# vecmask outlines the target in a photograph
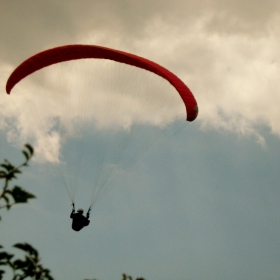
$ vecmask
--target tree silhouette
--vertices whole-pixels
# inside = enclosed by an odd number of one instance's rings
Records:
[[[2,193],[0,195],[0,209],[5,208],[8,210],[13,206],[19,203],[28,203],[28,200],[36,197],[32,194],[26,191],[19,186],[15,185],[11,190],[9,184],[12,180],[17,179],[17,175],[22,173],[21,168],[27,166],[32,157],[34,153],[33,147],[28,144],[25,144],[25,148],[22,152],[25,158],[24,162],[18,166],[13,165],[13,164],[5,158],[4,163],[0,164],[0,179],[4,179],[4,184]]]
[[[30,244],[24,243],[18,243],[12,246],[25,252],[25,259],[15,259],[14,254],[10,254],[4,251],[2,246],[0,244],[0,265],[8,267],[12,270],[13,274],[12,280],[21,280],[26,279],[30,277],[37,280],[55,280],[50,274],[50,270],[45,268],[40,264],[40,260],[39,255],[37,250],[33,248]],[[2,275],[7,271],[3,270],[0,270],[0,279],[2,279]]]
[[[55,279],[50,274],[50,270],[44,268],[40,262],[39,254],[37,250],[29,244],[25,243],[16,243],[13,247],[22,251],[26,254],[23,259],[18,258],[13,254],[4,251],[4,247],[0,244],[0,278],[1,280],[9,268],[13,274],[12,280],[23,280],[29,278],[36,280],[51,280]],[[21,187],[16,185],[10,189],[10,182],[15,179],[17,179],[17,175],[22,173],[21,169],[26,166],[27,166],[34,153],[33,147],[26,143],[22,152],[25,159],[23,163],[17,166],[14,165],[5,158],[4,163],[0,164],[0,179],[4,180],[4,184],[3,189],[0,195],[0,210],[4,208],[8,210],[15,205],[21,203],[28,203],[29,199],[35,198],[35,195],[28,192]]]
[[[122,280],[133,280],[133,278],[132,277],[125,274],[123,274],[122,277],[123,277]],[[134,280],[146,280],[144,278],[140,277],[141,278],[137,278]]]

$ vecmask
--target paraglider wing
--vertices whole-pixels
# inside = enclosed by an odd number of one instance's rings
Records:
[[[50,65],[70,60],[91,58],[104,59],[109,59],[118,62],[123,63],[147,70],[160,76],[170,82],[179,93],[186,107],[187,113],[187,120],[192,121],[196,119],[198,112],[197,102],[188,87],[174,74],[165,68],[152,61],[129,53],[100,46],[90,45],[66,45],[47,50],[39,53],[27,59],[15,69],[8,79],[6,86],[6,91],[9,95],[15,85],[24,78],[33,73],[41,69]]]

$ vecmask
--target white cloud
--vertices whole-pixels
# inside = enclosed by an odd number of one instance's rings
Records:
[[[83,131],[95,129],[106,131],[131,130],[134,124],[140,124],[164,126],[179,118],[185,118],[185,110],[184,105],[175,89],[165,80],[147,71],[133,67],[109,61],[88,59],[59,64],[43,69],[24,79],[13,90],[10,96],[6,96],[1,102],[9,109],[2,113],[4,119],[13,119],[14,125],[7,128],[10,141],[16,143],[35,141],[36,159],[42,161],[43,159],[53,162],[59,162],[61,145],[70,137],[78,139],[82,137]]]
[[[57,23],[63,36],[51,33],[49,26],[40,25],[43,36],[41,42],[42,48],[69,43],[83,43],[104,45],[134,53],[151,59],[168,68],[185,81],[197,98],[200,111],[197,121],[201,123],[203,128],[225,130],[242,135],[252,135],[261,143],[266,142],[258,129],[260,125],[267,125],[273,133],[280,135],[278,102],[280,97],[278,82],[280,63],[278,48],[279,44],[280,21],[277,1],[260,2],[252,1],[248,2],[238,1],[233,2],[215,0],[198,4],[191,1],[181,2],[157,1],[152,4],[148,1],[134,2],[123,2],[99,1],[83,7],[72,1],[67,7],[59,4],[47,6],[57,11],[53,15],[53,24]],[[120,127],[128,130],[133,123],[151,123],[155,125],[161,125],[175,118],[184,116],[184,109],[176,117],[165,116],[164,104],[169,106],[172,99],[165,93],[167,100],[157,107],[150,94],[140,93],[146,98],[132,97],[122,92],[123,99],[120,103],[120,95],[116,93],[117,83],[110,78],[87,76],[88,66],[83,70],[79,70],[80,77],[76,76],[75,71],[63,70],[50,72],[43,77],[36,75],[26,88],[32,89],[24,91],[24,99],[20,100],[17,109],[2,104],[1,128],[7,126],[7,117],[17,119],[17,133],[14,129],[8,133],[9,139],[26,139],[30,137],[40,138],[21,106],[29,100],[28,108],[33,108],[32,102],[40,113],[40,122],[50,133],[57,124],[55,120],[60,119],[67,134],[73,136],[78,134],[74,125],[83,113],[85,123],[94,118],[96,127]],[[35,39],[32,34],[37,34],[35,22],[46,16],[40,3],[32,6],[39,13],[24,24],[32,27],[28,37],[19,37],[24,46],[28,42],[28,55],[32,54],[32,43]],[[20,39],[7,36],[12,33],[13,25],[5,25],[6,29],[2,31],[7,43],[3,48],[3,54],[20,54],[14,41]],[[2,57],[1,72],[0,84],[3,89],[7,76],[7,69],[12,70],[7,57]],[[82,89],[91,92],[86,107],[78,108],[76,99]],[[122,82],[130,92],[140,90],[139,81],[136,89],[131,82],[138,76],[133,72],[125,70],[129,81]],[[109,114],[104,92],[109,95],[112,104],[118,104],[118,109],[122,114]],[[149,79],[150,88],[148,92],[164,91],[166,85]],[[62,140],[52,141],[53,145],[58,145],[53,151],[59,151],[64,138],[61,134]],[[90,69],[91,73],[99,73],[103,65],[98,64],[95,68]],[[41,99],[42,92],[52,94]],[[172,112],[179,108],[176,100]],[[93,88],[98,89],[98,93],[91,94]],[[64,92],[71,92],[71,100]],[[93,110],[89,110],[91,104],[96,104]],[[25,59],[27,55],[21,55],[21,60]],[[68,26],[67,33],[65,22],[69,22]],[[53,82],[45,83],[47,78]],[[12,12],[14,7],[7,6]],[[58,90],[62,95],[54,94]],[[104,8],[107,13],[100,13]],[[61,84],[60,78],[66,79]],[[17,110],[21,110],[19,118]],[[113,66],[106,64],[108,69]],[[79,20],[83,14],[83,21]],[[59,159],[57,154],[53,157]]]

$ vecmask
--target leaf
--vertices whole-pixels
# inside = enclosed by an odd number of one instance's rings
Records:
[[[13,254],[9,254],[5,252],[0,252],[0,260],[5,260],[9,261],[14,255]]]
[[[16,186],[11,190],[11,194],[13,198],[16,203],[26,203],[28,200],[29,199],[35,198],[36,197],[32,194],[24,190],[18,186]]]
[[[7,178],[6,176],[7,180],[17,179],[17,177],[13,174],[15,173],[12,173],[8,174]]]
[[[13,169],[11,168],[10,167],[10,166],[6,164],[1,164],[1,168],[2,167],[5,169],[9,172],[9,171]]]
[[[26,159],[28,161],[30,157],[29,156],[29,155],[26,151],[22,150],[22,152]]]
[[[8,203],[10,202],[8,197],[7,197],[5,193],[1,198],[3,198],[5,200],[6,204],[10,204]],[[6,193],[9,193],[9,191],[6,191]]]
[[[23,268],[23,270],[27,276],[32,276],[36,275],[36,268],[34,264],[29,260],[29,265],[25,268]]]
[[[32,146],[28,144],[25,144],[25,147],[28,149],[31,156],[34,154],[34,150]]]
[[[6,163],[2,163],[0,166],[7,170],[8,172],[14,169],[16,167],[10,163],[6,158],[4,161]]]
[[[5,272],[4,270],[0,270],[0,280],[2,279],[2,277]]]
[[[38,256],[38,251],[29,244],[27,243],[17,243],[12,247],[18,248],[16,249],[20,249],[30,254],[30,255],[34,260],[34,257],[36,262],[37,262]]]
[[[30,263],[33,264],[29,261],[31,260],[25,259],[24,261],[19,259],[18,258],[15,262],[14,260],[14,265],[15,269],[23,269],[29,267]]]
[[[0,178],[5,178],[8,173],[6,172],[1,170],[0,173]]]
[[[53,280],[55,279],[51,276],[49,270],[45,276],[45,279],[49,280]]]

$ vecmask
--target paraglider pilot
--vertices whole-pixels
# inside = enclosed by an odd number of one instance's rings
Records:
[[[83,209],[78,209],[76,213],[75,212],[75,207],[74,203],[72,204],[73,208],[70,217],[71,219],[72,217],[72,229],[76,231],[80,231],[83,227],[88,226],[90,222],[89,220],[90,212],[91,208],[90,207],[85,218],[83,215]]]

